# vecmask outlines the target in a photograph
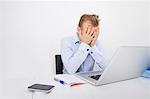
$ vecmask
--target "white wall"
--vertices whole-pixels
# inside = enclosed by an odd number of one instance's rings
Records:
[[[148,41],[149,47],[150,45],[150,2],[149,0],[148,7],[148,39],[149,37]],[[149,52],[149,57],[150,55],[150,50]]]
[[[1,78],[2,78],[1,74],[2,76],[2,69],[1,71],[2,67],[2,8],[0,3],[0,95],[1,97],[1,91],[2,87],[1,89],[2,83],[2,79]]]
[[[149,18],[148,21],[148,27],[149,31],[148,29],[149,39],[149,47],[150,45],[150,0],[148,4],[149,5],[148,8],[148,15],[149,13],[148,18]]]
[[[32,77],[36,79],[47,78],[51,75],[55,73],[54,65],[54,55],[60,52],[60,40],[64,37],[69,35],[73,35],[76,31],[76,27],[80,16],[84,13],[97,13],[101,18],[101,37],[99,37],[109,58],[111,57],[118,46],[123,45],[147,45],[148,38],[147,37],[148,33],[147,22],[147,7],[148,7],[146,2],[98,2],[94,1],[94,2],[38,2],[8,2],[4,3],[4,26],[3,38],[4,46],[4,51],[5,57],[4,55],[5,65],[3,67],[5,78],[13,78],[28,77]]]
[[[147,39],[148,31],[148,27],[147,23],[148,17],[148,4],[145,2],[141,3],[133,3],[135,4],[131,3],[130,4],[128,3],[123,3],[121,6],[124,8],[121,11],[121,20],[125,20],[126,21],[121,21],[122,26],[121,29],[121,34],[122,38],[123,38],[125,39],[121,39],[121,43],[127,45],[145,45],[149,44],[147,43],[148,37]]]
[[[0,66],[1,68],[2,56],[2,8],[0,3]]]
[[[2,27],[3,29],[2,24],[3,24],[2,19],[2,7],[0,2],[0,68],[2,65],[2,37],[3,39],[2,34]]]

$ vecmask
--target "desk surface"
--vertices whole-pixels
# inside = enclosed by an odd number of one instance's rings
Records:
[[[146,79],[146,78],[141,77],[139,78],[133,79],[115,83],[110,84],[96,87],[89,84],[85,84],[77,87],[71,87],[62,85],[57,82],[54,81],[53,78],[50,79],[46,81],[47,80],[33,82],[31,79],[13,79],[5,80],[5,82],[2,89],[3,98],[0,99],[32,99],[32,93],[27,90],[27,86],[31,85],[31,84],[39,82],[39,83],[43,83],[48,84],[49,81],[51,81],[51,85],[52,84],[56,86],[54,90],[50,93],[49,94],[38,92],[33,93],[33,99],[69,99],[67,98],[74,99],[150,99],[150,79]],[[46,82],[48,83],[45,83]]]

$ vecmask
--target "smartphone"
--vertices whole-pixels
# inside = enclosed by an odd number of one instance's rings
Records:
[[[52,88],[53,90],[55,86],[51,85],[39,84],[34,84],[28,87],[29,92],[30,91],[34,91],[32,92],[37,91],[44,92],[48,93],[52,91]]]

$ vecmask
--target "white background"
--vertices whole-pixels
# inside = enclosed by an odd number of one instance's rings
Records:
[[[148,25],[149,23],[148,28],[149,26],[149,33],[148,31],[149,37],[149,45],[150,45],[150,2],[147,4],[149,4],[148,8],[149,7],[148,13],[149,11],[148,15],[149,14],[148,18],[149,17],[148,21],[149,19]]]
[[[0,69],[2,82],[5,83],[5,80],[9,79],[24,78],[33,78],[33,80],[48,78],[55,73],[55,64],[54,55],[60,53],[60,42],[62,38],[67,36],[74,35],[76,32],[77,25],[80,17],[83,13],[95,13],[99,15],[101,19],[101,35],[99,39],[102,43],[105,51],[108,57],[111,58],[116,49],[121,45],[135,45],[146,46],[150,45],[150,28],[150,19],[148,19],[150,16],[150,6],[146,1],[138,0],[136,3],[135,0],[129,2],[123,1],[124,2],[114,1],[107,2],[102,1],[96,2],[98,1],[69,2],[61,1],[53,2],[55,1],[48,2],[48,0],[44,1],[24,1],[20,2],[16,1],[12,2],[7,0],[0,3],[0,64]]]

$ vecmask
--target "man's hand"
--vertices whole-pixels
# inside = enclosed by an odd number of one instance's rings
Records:
[[[80,41],[85,43],[89,45],[90,45],[91,42],[94,37],[94,32],[92,28],[93,27],[88,27],[84,32],[83,30],[81,35],[81,33],[78,33],[78,36]]]
[[[90,44],[91,48],[92,47],[96,44],[97,39],[99,35],[99,29],[98,27],[95,31],[94,29],[94,36]]]

